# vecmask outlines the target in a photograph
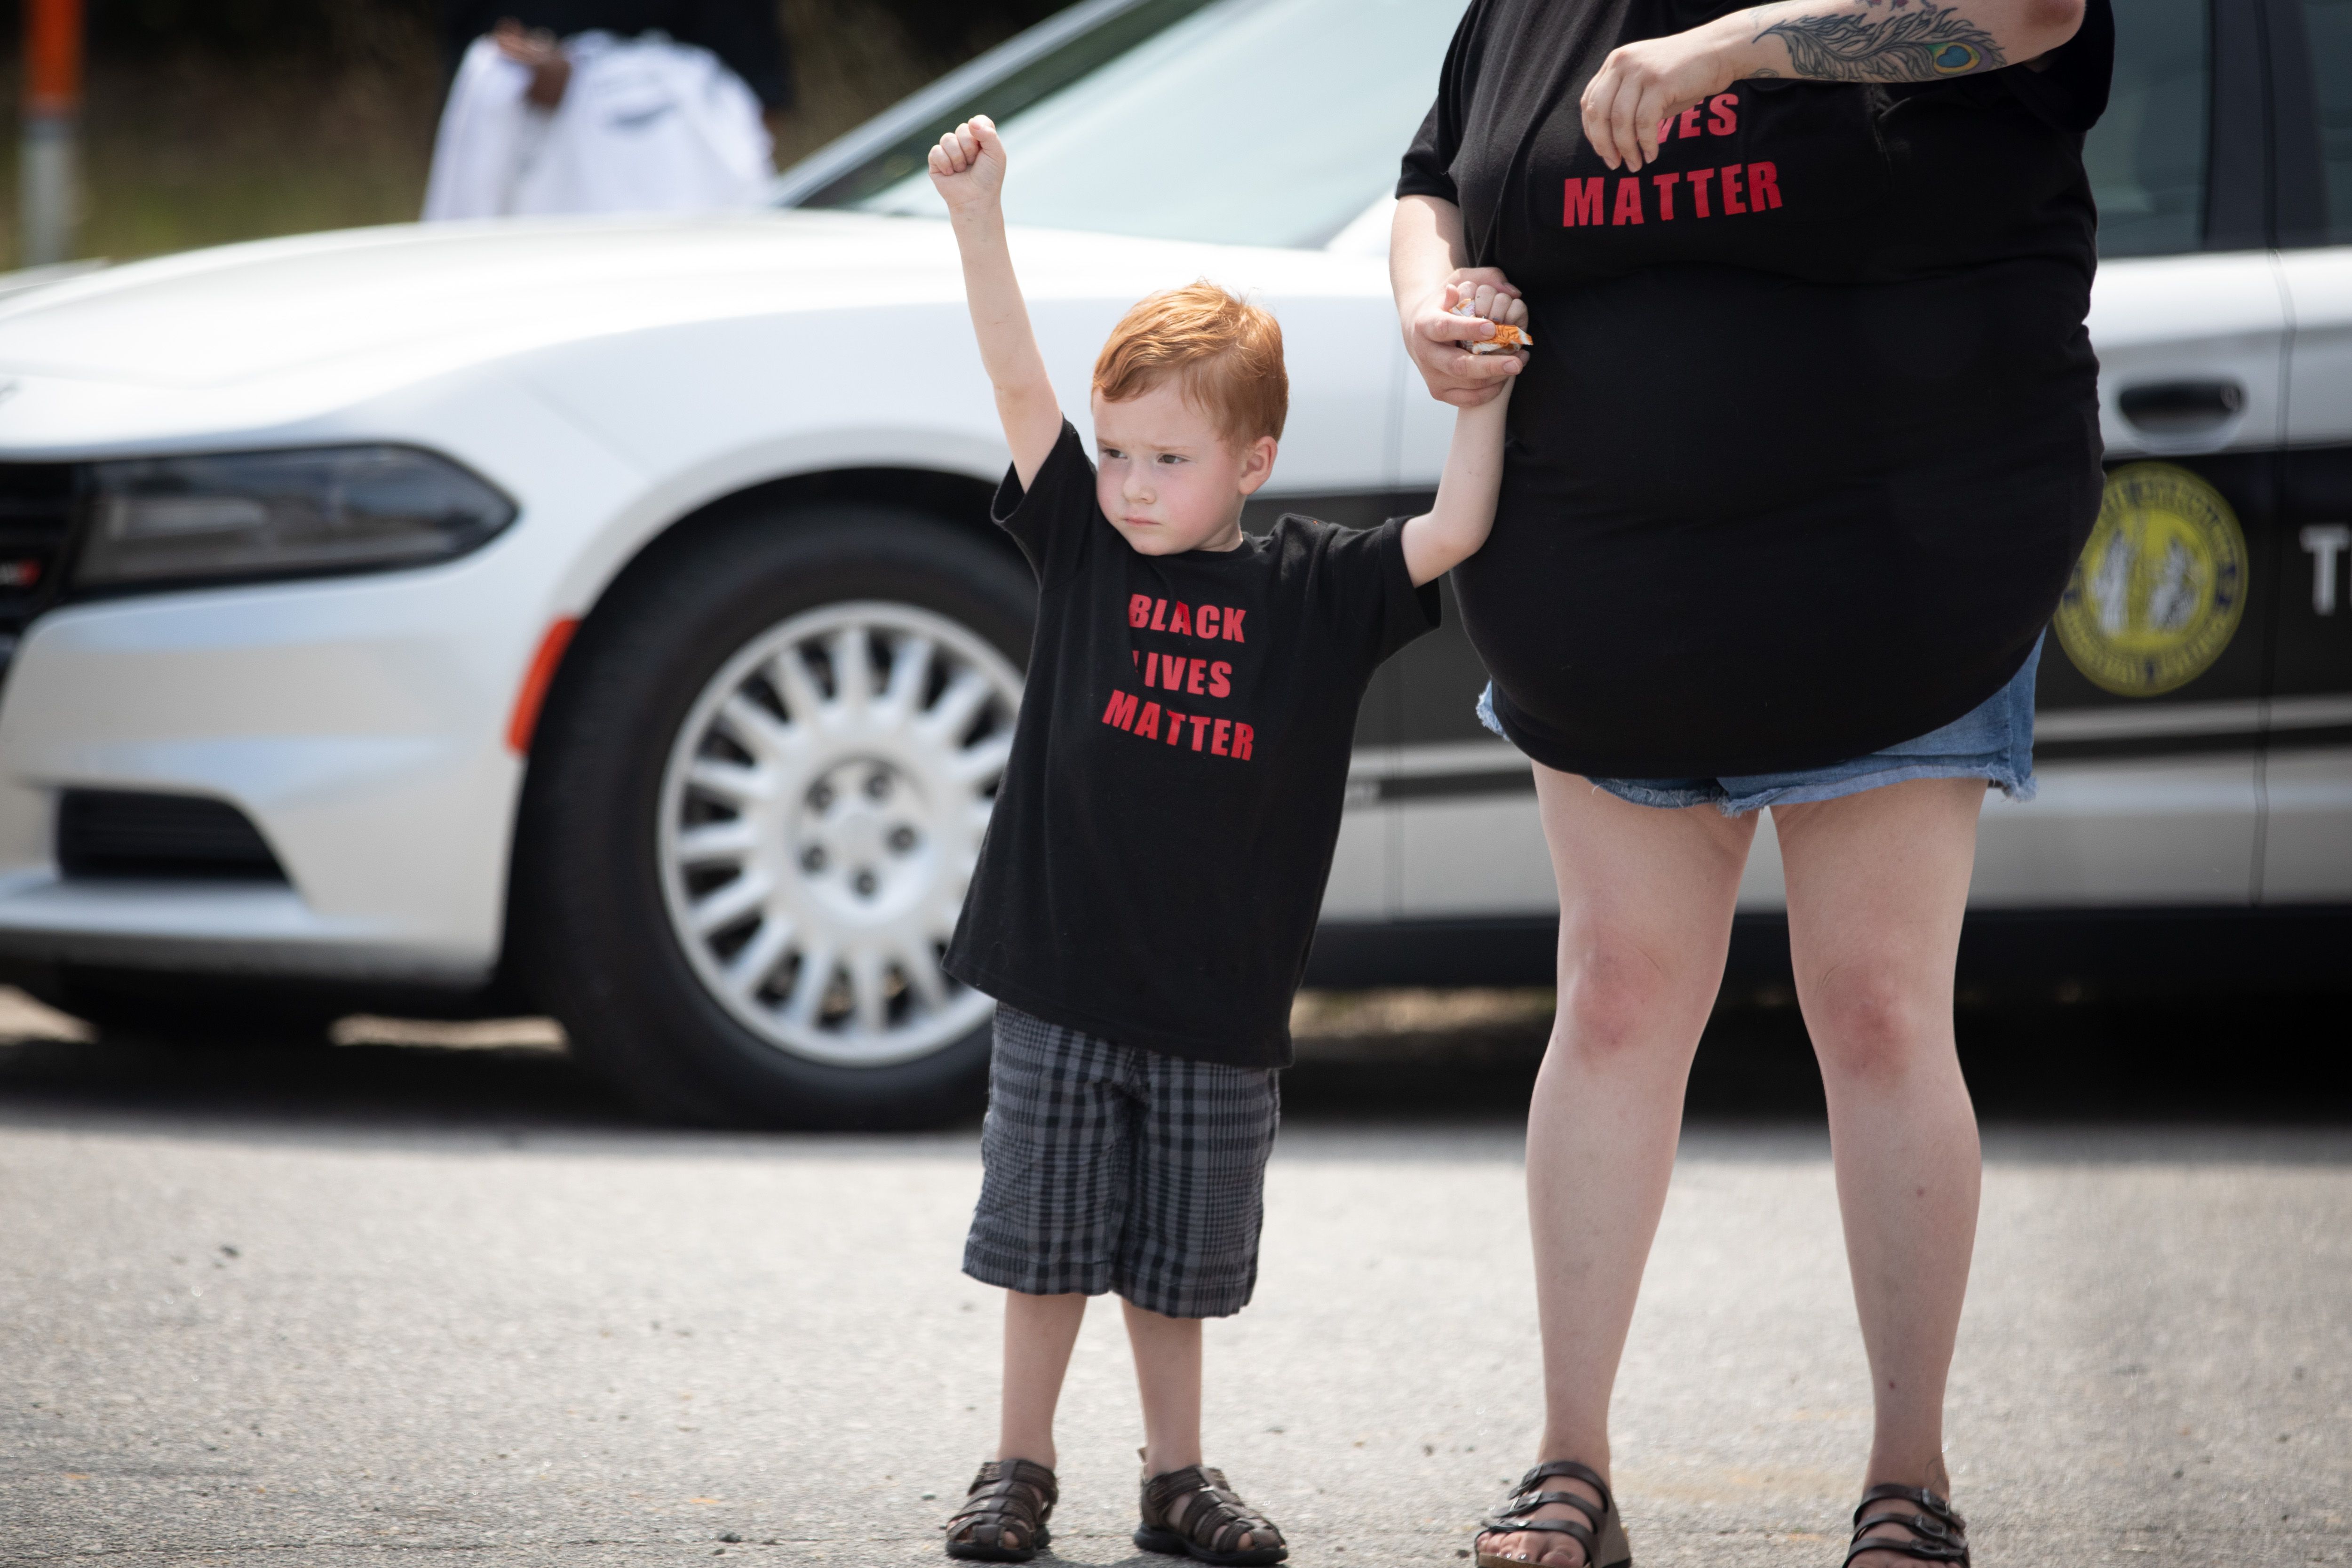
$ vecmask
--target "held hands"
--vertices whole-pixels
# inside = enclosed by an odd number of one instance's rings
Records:
[[[1007,153],[991,118],[977,115],[943,135],[928,155],[932,183],[953,215],[992,208],[999,202],[1007,167]]]
[[[1500,270],[1490,268],[1458,268],[1416,308],[1409,321],[1406,341],[1410,354],[1436,400],[1462,408],[1476,407],[1494,399],[1523,368],[1526,356],[1518,353],[1473,352],[1468,345],[1493,339],[1496,321],[1524,328],[1527,320],[1524,303]],[[1471,303],[1471,314],[1456,313],[1465,300]]]
[[[1523,298],[1483,279],[1466,279],[1445,285],[1446,312],[1466,323],[1486,323],[1483,339],[1472,343],[1468,352],[1477,355],[1506,355],[1523,362],[1534,341],[1527,331],[1528,310]]]
[[[1509,379],[1499,375],[1486,397],[1460,401],[1446,459],[1432,511],[1407,521],[1401,540],[1408,573],[1416,586],[1428,583],[1482,549],[1493,525],[1502,470]],[[1486,277],[1471,277],[1446,283],[1440,292],[1449,316],[1462,326],[1477,328],[1486,334],[1475,340],[1493,348],[1482,360],[1509,362],[1514,372],[1526,359],[1528,310],[1523,300]]]

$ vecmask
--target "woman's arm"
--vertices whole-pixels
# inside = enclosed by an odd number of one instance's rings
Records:
[[[1935,80],[2030,61],[2071,40],[2083,18],[2082,0],[1781,0],[1733,14],[1681,34],[1624,45],[1611,53],[1580,100],[1585,134],[1608,166],[1637,171],[1656,157],[1661,122],[1746,79],[1783,77],[1822,80],[1899,82]]]
[[[1454,203],[1416,194],[1400,198],[1393,221],[1390,261],[1392,287],[1407,350],[1434,399],[1462,407],[1475,407],[1494,398],[1519,371],[1522,356],[1507,353],[1475,355],[1464,345],[1493,336],[1494,327],[1486,318],[1452,315],[1448,285],[1486,284],[1509,299],[1518,295],[1498,269],[1468,268],[1461,212]]]

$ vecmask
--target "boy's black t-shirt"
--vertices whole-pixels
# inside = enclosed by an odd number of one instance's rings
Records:
[[[1146,556],[1132,550],[1097,505],[1094,468],[1068,424],[1026,493],[1008,473],[992,512],[1030,559],[1042,590],[1027,679],[1007,768],[945,966],[959,981],[1051,1022],[1171,1056],[1257,1068],[1289,1064],[1288,1011],[1305,965],[1337,838],[1359,704],[1377,664],[1439,623],[1437,587],[1411,584],[1398,521],[1360,531],[1292,515],[1232,551]]]
[[[1475,262],[1499,267],[1525,293],[1538,349],[1515,384],[1504,483],[1491,540],[1454,577],[1465,625],[1497,686],[1497,715],[1520,747],[1554,768],[1606,777],[1711,776],[1801,769],[1869,752],[1938,728],[1985,700],[2012,675],[2046,626],[2097,510],[2101,480],[2096,363],[2085,329],[2097,220],[2081,150],[2106,100],[2114,49],[2110,0],[2089,0],[2076,36],[2041,62],[1916,83],[1744,79],[1666,123],[1656,158],[1636,173],[1605,168],[1583,135],[1579,99],[1612,48],[1677,33],[1725,14],[1724,0],[1472,0],[1444,63],[1433,110],[1404,159],[1398,191],[1457,203]]]

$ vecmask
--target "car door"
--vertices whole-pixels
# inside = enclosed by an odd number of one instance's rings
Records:
[[[2260,900],[2276,905],[2352,902],[2352,0],[2295,0],[2279,6],[2278,28],[2286,43],[2279,110],[2281,260],[2294,323],[2288,381],[2280,526],[2271,546],[2276,561],[2271,668],[2263,772],[2266,816],[2260,879]]]
[[[1973,908],[2243,905],[2253,898],[2260,826],[2261,709],[2279,513],[2277,449],[2284,431],[2285,302],[2269,232],[2264,1],[2137,0],[2117,8],[2117,53],[2111,104],[2084,150],[2101,214],[2101,258],[2090,328],[2098,354],[2108,478],[2105,505],[2044,648],[2037,701],[2038,800],[1988,803],[1972,896]]]

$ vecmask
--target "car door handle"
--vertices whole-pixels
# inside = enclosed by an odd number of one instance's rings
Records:
[[[2244,386],[2235,382],[2182,381],[2142,384],[2124,389],[2117,398],[2118,408],[2126,420],[2150,435],[2184,435],[2214,429],[2240,412],[2244,406]]]

